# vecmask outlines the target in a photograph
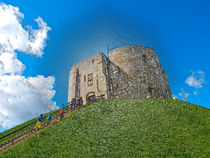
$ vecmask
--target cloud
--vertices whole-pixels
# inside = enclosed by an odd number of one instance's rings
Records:
[[[207,83],[205,79],[205,73],[203,71],[199,71],[193,72],[193,70],[191,76],[188,77],[185,81],[185,82],[187,85],[196,89],[194,93],[196,95],[198,95],[198,90],[204,87],[202,86]]]
[[[21,123],[22,123],[30,118],[33,118],[37,116],[41,113],[44,113],[51,110],[56,109],[55,102],[52,102],[51,99],[54,95],[56,91],[52,90],[53,86],[55,80],[54,77],[49,77],[45,78],[42,76],[24,78],[26,77],[19,75],[2,75],[4,76],[0,76],[0,107],[1,111],[0,115],[0,119],[4,128],[9,128]],[[3,122],[1,121],[4,120]]]
[[[32,35],[30,39],[29,46],[27,50],[28,53],[33,54],[38,56],[42,56],[43,55],[43,51],[42,51],[45,45],[45,41],[47,38],[47,33],[49,29],[50,31],[50,29],[47,25],[42,19],[43,18],[39,17],[38,18],[34,20],[36,21],[40,29],[38,30],[34,30],[32,31]]]
[[[17,50],[23,52],[27,54],[32,54],[41,57],[43,54],[43,50],[45,45],[45,41],[47,38],[47,32],[51,29],[47,25],[42,19],[41,16],[34,20],[38,23],[38,28],[40,29],[34,30],[29,26],[27,27],[31,29],[26,30],[22,27],[21,23],[24,16],[23,14],[19,12],[19,8],[8,5],[1,3],[0,6],[0,22],[1,20],[0,27],[0,39],[1,47],[7,47],[7,49]]]
[[[190,95],[190,93],[185,92],[183,88],[181,90],[182,92],[178,94],[181,98],[182,100],[187,101],[187,100]]]
[[[24,72],[25,67],[17,58],[16,53],[12,52],[5,52],[1,51],[0,49],[0,52],[4,52],[3,53],[0,53],[0,75],[9,74],[7,73],[12,74],[22,74],[23,70]]]
[[[56,103],[51,100],[55,94],[55,90],[53,90],[55,80],[56,79],[52,76],[45,77],[41,75],[34,77],[26,77],[22,75],[23,72],[26,67],[21,61],[17,59],[17,51],[33,55],[40,57],[44,54],[43,50],[45,46],[45,41],[47,38],[47,33],[50,29],[44,21],[39,17],[35,20],[38,25],[38,29],[34,30],[29,26],[25,30],[21,23],[24,17],[24,15],[20,12],[18,7],[13,7],[13,6],[0,3],[0,70],[0,130],[13,127],[35,117],[37,117],[40,113],[44,113],[53,110],[57,108]]]

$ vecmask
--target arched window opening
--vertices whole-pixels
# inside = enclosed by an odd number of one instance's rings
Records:
[[[88,86],[92,86],[93,84],[93,74],[91,73],[89,74],[88,75]]]

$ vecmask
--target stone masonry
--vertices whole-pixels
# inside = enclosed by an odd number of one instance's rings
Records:
[[[157,56],[153,49],[141,46],[125,46],[110,51],[108,59],[104,54],[100,53],[96,55],[78,63],[74,65],[70,72],[68,101],[70,101],[74,98],[82,97],[85,103],[88,98],[98,96],[105,98],[141,98],[149,96],[154,97],[171,98],[171,93],[166,73],[162,70]]]

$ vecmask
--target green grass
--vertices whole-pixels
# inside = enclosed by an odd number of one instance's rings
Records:
[[[210,119],[210,110],[193,104],[171,99],[120,99],[118,100],[106,100],[89,104],[88,106],[73,113],[58,123],[49,127],[30,138],[8,150],[3,152],[0,157],[65,157],[156,157],[208,157],[210,154],[209,145],[210,147],[210,125],[209,127]]]
[[[0,132],[0,137],[4,136],[14,131],[16,131],[16,130],[21,128],[37,120],[36,119],[36,118],[33,119],[28,121],[24,123],[14,127],[15,128],[12,128],[1,133]],[[34,124],[30,125],[27,127],[19,131],[18,131],[11,135],[0,140],[0,143],[2,143],[9,140],[10,139],[21,134],[22,133],[31,129],[35,126],[35,122]],[[43,117],[48,115],[50,113],[57,111],[59,111],[59,109],[56,109],[56,110],[48,112],[48,113],[43,114]],[[56,116],[58,114],[53,114],[52,117]],[[44,121],[47,119],[43,120]]]

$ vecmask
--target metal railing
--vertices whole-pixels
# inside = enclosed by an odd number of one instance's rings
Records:
[[[37,121],[36,120],[18,129],[16,129],[16,130],[9,133],[1,137],[0,136],[0,140],[9,136],[15,134],[15,133],[20,131],[31,125],[35,124]],[[66,109],[70,107],[71,109],[75,109],[78,105],[79,106],[81,105],[72,104],[71,102],[67,102],[69,103],[62,104],[64,109]],[[60,111],[54,111],[56,112],[49,113],[48,115],[51,114],[49,115],[54,116],[52,115],[59,112]],[[47,116],[44,116],[43,119],[44,121],[46,117],[47,119]],[[55,117],[51,117],[53,118]]]
[[[73,110],[78,108],[79,107],[83,106],[83,100],[80,98],[72,98],[74,99],[70,102],[63,104],[61,105],[63,105],[63,109],[65,110],[69,108],[70,108],[71,111],[73,111]],[[20,131],[31,125],[35,124],[37,122],[36,120],[20,128],[15,130],[15,131],[9,133],[1,137],[0,138],[1,141],[2,139],[10,136],[11,135],[15,134],[15,133]],[[86,99],[86,102],[87,104],[91,102],[99,101],[100,100],[104,99],[104,96],[95,96],[93,100],[90,101],[90,100],[87,101]],[[49,113],[48,115],[51,114],[49,115],[53,116],[53,114],[60,112],[58,111],[54,111],[56,112]],[[57,116],[50,118],[52,119],[57,117],[60,115],[55,115]],[[47,116],[44,116],[43,119],[44,120]],[[1,143],[0,145],[1,147]]]
[[[15,136],[14,136],[10,139],[6,140],[0,144],[0,152],[6,150],[12,146],[24,140],[28,137],[32,135],[40,130],[44,129],[45,128],[51,124],[53,124],[59,121],[65,116],[66,116],[72,112],[82,107],[84,105],[80,104],[82,103],[80,100],[79,104],[71,103],[71,102],[64,104],[63,103],[63,108],[65,112],[63,117],[62,115],[62,118],[60,114],[55,116],[50,119],[51,120],[50,122],[48,121],[43,122],[43,123],[38,129],[34,128],[28,129],[30,130],[26,130],[21,133],[20,133]],[[33,121],[35,122],[29,123],[29,124],[14,131],[1,137],[1,139],[2,139],[9,136],[14,133],[23,129],[37,122],[38,121]],[[58,113],[58,111],[54,111],[56,112],[48,113],[49,116],[49,114],[54,115],[52,114]],[[47,116],[44,116],[43,119],[44,120]],[[60,120],[59,118],[60,116]]]

